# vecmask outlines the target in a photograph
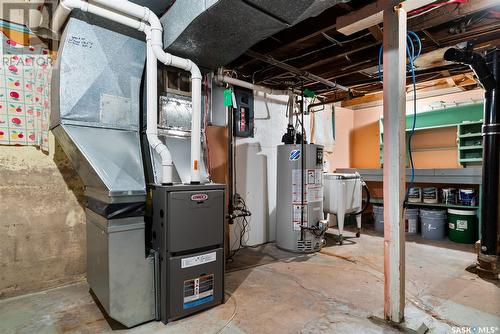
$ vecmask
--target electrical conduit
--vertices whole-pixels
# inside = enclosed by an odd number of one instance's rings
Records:
[[[72,9],[77,9],[94,14],[145,32],[147,45],[147,61],[146,65],[147,79],[147,136],[150,146],[160,155],[162,162],[162,183],[172,183],[173,165],[171,155],[168,149],[158,138],[157,123],[157,59],[167,66],[171,66],[191,72],[192,86],[192,102],[193,108],[191,124],[191,183],[200,183],[200,177],[199,167],[200,160],[201,140],[200,136],[201,128],[201,84],[202,76],[198,66],[189,60],[166,53],[163,49],[162,34],[163,28],[158,18],[149,8],[134,4],[128,1],[108,0],[95,0],[91,3],[83,0],[62,0],[55,12],[52,25],[53,31],[58,32],[68,17]]]

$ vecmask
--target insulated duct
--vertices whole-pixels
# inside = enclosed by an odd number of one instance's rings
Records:
[[[193,60],[201,66],[211,69],[226,65],[241,55],[253,45],[262,40],[307,18],[315,16],[338,3],[347,1],[330,0],[220,0],[186,1],[176,1],[160,19],[163,24],[168,27],[163,36],[164,47],[170,52]]]

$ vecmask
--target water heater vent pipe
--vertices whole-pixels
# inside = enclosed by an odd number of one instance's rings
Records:
[[[167,53],[163,50],[162,34],[163,28],[157,16],[148,8],[127,1],[111,0],[95,0],[91,3],[83,0],[62,0],[54,13],[52,25],[53,31],[58,32],[68,17],[72,9],[77,9],[97,15],[144,32],[146,36],[147,48],[147,128],[146,132],[150,146],[160,155],[162,162],[162,183],[172,183],[173,165],[171,155],[168,149],[158,138],[157,123],[157,104],[158,100],[157,91],[157,59],[166,65],[190,71],[192,82],[192,102],[193,108],[191,124],[191,183],[200,183],[200,162],[201,140],[200,136],[201,128],[201,82],[202,76],[198,66],[188,59],[181,58]]]

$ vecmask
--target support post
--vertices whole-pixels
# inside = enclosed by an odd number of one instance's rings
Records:
[[[383,36],[383,97],[384,135],[384,157],[383,180],[384,208],[384,316],[386,320],[398,323],[404,321],[405,294],[405,232],[403,214],[403,205],[405,194],[406,164],[405,139],[406,92],[406,37],[407,31],[405,10],[399,6],[385,10],[383,16],[384,25]]]

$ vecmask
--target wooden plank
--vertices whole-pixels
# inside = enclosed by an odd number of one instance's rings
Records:
[[[379,25],[376,25],[368,28],[369,31],[375,39],[375,40],[380,41],[384,40],[383,39],[383,33]]]
[[[383,183],[384,205],[384,319],[400,324],[404,319],[405,297],[405,231],[403,215],[403,204],[405,193],[405,165],[406,161],[405,138],[406,84],[406,11],[399,6],[394,9],[388,9],[383,12],[384,30],[384,47],[383,60],[384,68],[383,89],[384,102],[383,113],[385,122]]]
[[[430,12],[427,14],[421,16],[411,17],[408,18],[408,29],[414,31],[419,31],[433,27],[448,21],[492,7],[499,4],[498,0],[475,0],[462,3],[457,6],[443,6]]]
[[[378,24],[383,21],[383,16],[382,14],[385,9],[390,8],[401,2],[396,0],[380,0],[369,4],[356,11],[337,17],[336,21],[337,31],[338,31],[346,35],[350,35]]]
[[[433,91],[437,94],[432,96],[438,96],[443,94],[443,90],[452,87],[466,88],[467,87],[477,85],[477,81],[473,79],[472,74],[461,74],[452,76],[421,82],[417,84],[417,91],[419,94],[423,92]],[[348,100],[342,101],[341,106],[346,108],[363,105],[384,100],[383,99],[383,91],[354,98]],[[449,75],[449,71],[442,71],[441,74],[445,75]],[[408,96],[406,100],[410,100],[413,96]],[[432,97],[429,95],[425,95],[425,97]],[[443,84],[444,80],[448,83]]]
[[[333,24],[312,33],[290,42],[275,49],[269,52],[269,54],[279,54],[283,52],[287,52],[292,49],[305,42],[322,34],[335,29],[336,25],[334,24]],[[258,60],[254,58],[244,63],[239,66],[241,68],[250,64],[251,64]]]
[[[409,1],[395,0],[379,0],[369,4],[356,11],[351,12],[345,15],[339,16],[336,20],[337,31],[338,31],[346,35],[350,35],[352,34],[376,25],[383,21],[383,11],[394,7],[399,4],[407,11],[419,8],[436,1],[437,0],[413,0]]]
[[[227,127],[207,126],[207,141],[208,145],[210,173],[213,182],[224,184],[228,184],[227,166],[228,162],[228,142],[227,138],[228,136]],[[225,219],[225,254],[228,255],[230,251],[229,221]],[[226,201],[225,206],[225,212],[227,212],[229,195],[228,192],[228,188],[226,185],[225,190],[225,197]]]

